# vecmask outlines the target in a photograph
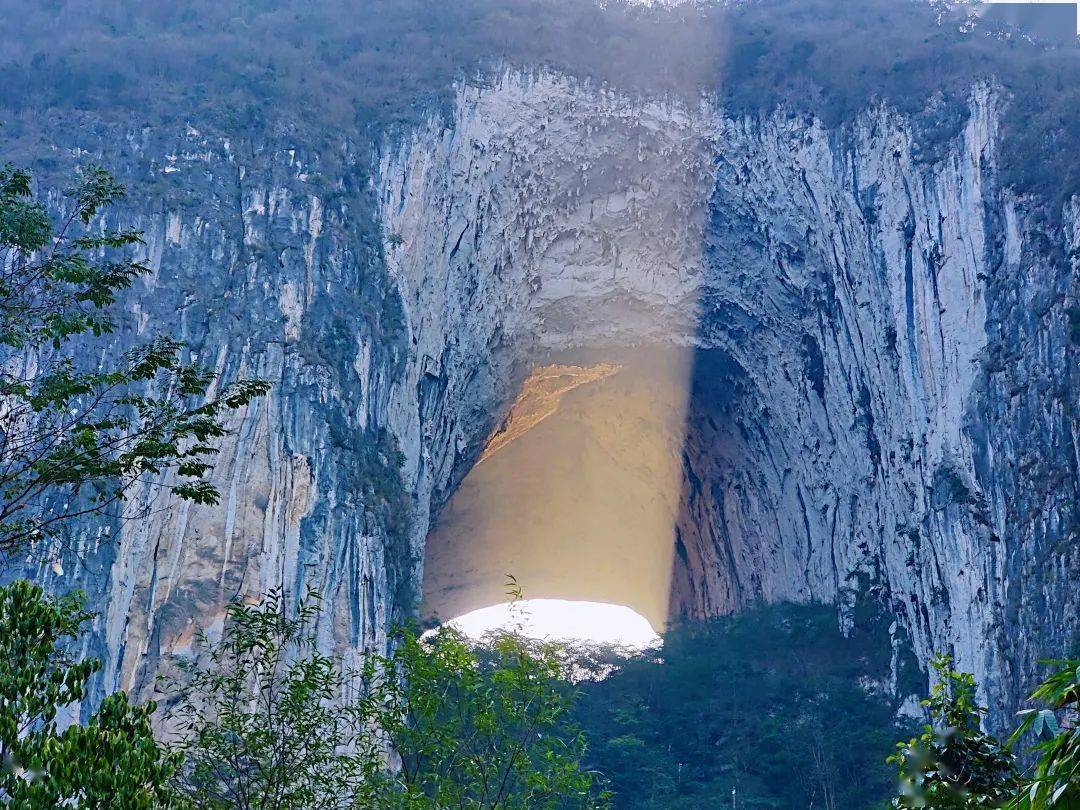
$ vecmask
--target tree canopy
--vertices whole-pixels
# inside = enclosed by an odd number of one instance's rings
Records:
[[[295,612],[279,592],[272,592],[256,604],[232,603],[220,641],[201,639],[206,651],[172,685],[181,698],[172,710],[182,764],[176,780],[178,794],[196,807],[272,810],[323,808],[589,808],[607,805],[599,779],[583,767],[586,740],[570,721],[575,692],[568,682],[561,647],[501,633],[478,646],[447,626],[425,636],[403,629],[387,654],[367,653],[355,670],[318,651],[314,623],[321,597],[310,592]]]
[[[835,608],[821,605],[779,605],[751,608],[744,615],[670,627],[660,649],[628,658],[616,657],[617,669],[604,680],[584,683],[577,716],[590,742],[588,761],[608,777],[618,808],[665,808],[731,807],[734,797],[735,807],[860,808],[878,806],[892,794],[894,781],[885,762],[895,736],[897,700],[888,693],[890,657],[886,628],[866,626],[846,639],[839,631]]]

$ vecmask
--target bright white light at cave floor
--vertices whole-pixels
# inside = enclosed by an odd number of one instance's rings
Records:
[[[470,638],[478,639],[488,632],[500,630],[515,630],[528,637],[546,640],[620,646],[637,649],[646,649],[659,643],[659,636],[645,618],[626,606],[594,602],[553,599],[524,599],[512,604],[506,603],[478,609],[446,622]]]

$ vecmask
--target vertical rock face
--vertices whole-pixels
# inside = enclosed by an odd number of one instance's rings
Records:
[[[142,260],[153,272],[139,284],[119,319],[125,328],[99,350],[113,355],[159,331],[185,339],[193,355],[224,378],[261,377],[273,383],[272,393],[234,416],[213,479],[222,496],[217,508],[171,501],[157,480],[130,497],[124,516],[74,532],[57,548],[33,549],[7,567],[7,575],[28,571],[57,590],[84,588],[97,615],[85,652],[105,659],[95,696],[121,687],[145,694],[174,657],[192,655],[195,634],[219,632],[227,602],[281,587],[297,596],[312,588],[322,593],[324,609],[319,631],[324,643],[345,652],[382,643],[394,604],[407,605],[413,564],[406,533],[408,502],[403,498],[394,439],[386,430],[394,378],[401,363],[400,308],[381,271],[379,245],[369,222],[357,214],[369,192],[349,163],[355,161],[346,144],[328,158],[339,166],[334,181],[325,180],[325,165],[289,143],[235,143],[188,128],[180,132],[147,130],[129,135],[105,129],[83,131],[81,139],[104,153],[136,196],[119,217],[145,234]]]
[[[1039,226],[1029,210],[995,187],[997,100],[985,89],[973,92],[969,123],[942,160],[930,166],[917,161],[910,125],[887,109],[867,113],[841,134],[783,115],[734,122],[709,113],[647,107],[578,88],[551,77],[527,84],[511,76],[491,90],[463,93],[452,128],[419,135],[401,156],[383,161],[383,224],[405,241],[392,265],[404,281],[406,310],[426,319],[464,294],[449,341],[436,337],[443,379],[469,379],[480,343],[522,353],[532,342],[563,347],[660,340],[695,347],[685,454],[686,479],[673,600],[677,612],[710,616],[758,599],[845,600],[869,582],[897,616],[894,633],[908,638],[917,657],[948,648],[994,690],[995,707],[1004,711],[1035,657],[1066,646],[1077,616],[1075,537],[1076,515],[1076,353],[1066,311],[1076,287],[1075,206],[1066,210],[1061,232]],[[1045,254],[1046,241],[1065,245],[1070,258]],[[483,336],[458,353],[461,339],[477,328]]]
[[[711,213],[699,342],[722,350],[724,363],[703,361],[691,405],[686,458],[689,471],[680,551],[686,563],[676,587],[689,611],[708,614],[758,598],[844,600],[858,581],[878,583],[920,658],[946,648],[994,689],[995,709],[1005,709],[1032,658],[1066,646],[1077,616],[1076,590],[1060,585],[1038,605],[1022,603],[1037,564],[1075,573],[1075,446],[1076,348],[1068,336],[1065,299],[1076,291],[1076,264],[1039,255],[1040,230],[995,186],[995,99],[981,90],[972,97],[970,121],[944,160],[930,167],[916,163],[906,124],[883,111],[855,122],[845,147],[814,126],[786,119],[730,128],[718,158],[720,167]],[[1018,454],[1035,453],[1046,467],[1029,479],[1017,475]],[[1051,238],[1071,245],[1074,214],[1066,212],[1066,233]],[[1029,345],[1030,360],[1018,362],[1019,344]]]
[[[636,100],[554,76],[505,74],[487,86],[461,89],[452,117],[385,143],[376,159],[343,143],[318,155],[288,142],[234,145],[208,134],[148,131],[128,137],[121,168],[132,186],[151,178],[162,187],[160,208],[130,216],[146,233],[151,276],[130,303],[137,330],[117,336],[113,351],[156,329],[174,329],[225,376],[260,375],[275,384],[273,394],[241,415],[215,475],[223,497],[218,509],[165,503],[147,519],[71,538],[84,563],[45,549],[25,564],[56,588],[79,583],[102,614],[90,649],[109,661],[100,689],[145,688],[173,656],[190,654],[193,631],[215,631],[227,599],[281,585],[296,595],[313,586],[325,594],[323,642],[344,652],[382,643],[392,613],[413,607],[430,520],[478,454],[540,352],[654,343],[682,346],[692,359],[672,602],[680,613],[709,616],[761,599],[847,601],[868,588],[894,612],[896,642],[920,656],[947,647],[987,685],[996,710],[1006,710],[1036,658],[1065,648],[1078,619],[1076,349],[1068,328],[1078,277],[1080,205],[1068,205],[1059,224],[1044,224],[1036,201],[1015,198],[995,186],[997,100],[985,89],[973,92],[968,125],[936,164],[918,162],[909,123],[884,108],[868,112],[839,132],[781,114],[731,121],[712,109]]]

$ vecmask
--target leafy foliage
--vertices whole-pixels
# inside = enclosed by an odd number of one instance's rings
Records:
[[[1042,703],[1045,708],[1020,711],[1021,723],[1010,739],[1013,744],[1029,734],[1036,738],[1035,752],[1037,756],[1032,772],[1025,774],[1020,794],[1016,803],[1017,810],[1041,810],[1045,808],[1070,808],[1080,806],[1080,659],[1065,659],[1044,662],[1055,669],[1031,695],[1032,700]],[[1064,727],[1058,722],[1057,713],[1063,713],[1072,725]]]
[[[255,605],[231,604],[221,640],[212,644],[203,638],[209,655],[187,667],[187,679],[172,682],[182,697],[174,711],[184,763],[177,791],[198,807],[287,808],[332,807],[422,808],[459,806],[481,808],[598,807],[604,800],[593,775],[580,768],[585,738],[568,723],[573,694],[566,685],[558,649],[511,635],[501,636],[479,649],[446,627],[427,638],[403,630],[389,656],[367,655],[357,671],[348,671],[316,649],[313,621],[318,614],[319,594],[309,593],[293,619],[281,594],[274,592]],[[396,767],[388,767],[387,754],[396,758]]]
[[[218,493],[205,478],[217,450],[213,442],[225,434],[222,416],[268,390],[264,382],[241,380],[209,396],[214,376],[209,369],[183,360],[184,344],[162,336],[130,351],[115,366],[92,370],[82,369],[72,356],[73,340],[112,333],[116,325],[110,311],[119,294],[148,269],[126,257],[125,250],[141,242],[138,232],[105,228],[106,212],[125,190],[104,169],[92,167],[67,195],[65,217],[55,232],[44,204],[33,196],[29,173],[6,165],[0,169],[0,345],[5,351],[0,370],[0,394],[5,402],[0,414],[0,551],[8,552],[53,534],[63,522],[77,516],[103,513],[119,501],[131,484],[170,472],[175,495],[199,503],[216,503]]]
[[[588,761],[609,778],[617,807],[634,808],[732,807],[732,788],[736,807],[809,807],[855,808],[873,806],[890,796],[893,783],[884,762],[895,732],[895,705],[864,682],[867,677],[887,677],[889,662],[888,638],[863,629],[846,638],[838,632],[835,609],[819,605],[782,605],[752,609],[740,616],[670,627],[660,651],[632,657],[616,656],[617,670],[601,681],[583,684],[578,718],[592,745]]]
[[[570,723],[574,694],[567,684],[561,647],[508,633],[495,636],[478,649],[450,627],[442,627],[423,639],[410,630],[401,633],[392,655],[379,662],[372,693],[377,723],[400,759],[400,768],[379,788],[377,805],[392,807],[559,808],[598,807],[607,803],[594,775],[580,767],[586,750],[585,737]]]
[[[972,675],[953,669],[950,655],[938,655],[930,663],[938,678],[924,704],[930,715],[931,721],[920,736],[897,746],[898,751],[888,759],[898,767],[901,794],[892,805],[896,807],[925,807],[958,808],[1001,807],[1015,793],[1017,784],[1015,761],[1010,751],[996,738],[982,730],[982,719],[987,710],[978,705],[975,697],[976,685]]]
[[[925,703],[933,721],[918,738],[901,744],[890,759],[900,771],[900,794],[891,805],[897,807],[966,808],[992,807],[1013,810],[1047,810],[1080,806],[1080,732],[1076,725],[1080,703],[1080,659],[1067,659],[1043,662],[1055,668],[1030,697],[1045,706],[1019,712],[1020,723],[1005,745],[981,730],[981,719],[986,710],[975,703],[975,681],[970,674],[953,670],[950,656],[938,655],[930,662],[939,679]],[[1020,772],[1012,746],[1028,737],[1035,737],[1033,765]],[[1059,713],[1069,720],[1068,726],[1058,722]]]
[[[0,753],[0,801],[22,807],[41,808],[62,806],[148,808],[166,805],[171,800],[167,784],[177,766],[177,756],[160,748],[153,737],[149,719],[155,708],[153,703],[140,707],[132,706],[122,691],[109,696],[86,725],[71,725],[60,733],[58,720],[61,710],[70,710],[87,696],[87,680],[102,665],[95,659],[73,661],[63,651],[64,642],[77,636],[80,626],[90,618],[77,594],[57,599],[45,595],[41,587],[22,580],[0,588]]]
[[[178,792],[197,807],[281,810],[287,808],[350,807],[377,749],[366,737],[358,709],[339,703],[346,680],[337,665],[316,649],[311,625],[317,615],[319,596],[312,592],[291,618],[283,594],[273,590],[258,604],[231,603],[223,637],[200,662],[186,666],[180,704],[172,711],[180,738],[175,747],[184,760],[177,781]],[[181,682],[173,681],[173,689],[181,689]]]

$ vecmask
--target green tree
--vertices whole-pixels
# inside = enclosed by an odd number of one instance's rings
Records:
[[[333,660],[317,651],[313,626],[321,600],[316,592],[309,593],[291,617],[287,601],[279,591],[272,591],[256,604],[233,603],[229,606],[222,638],[215,645],[202,638],[208,654],[197,662],[183,668],[185,677],[170,684],[182,697],[171,715],[177,722],[178,741],[175,746],[185,762],[177,778],[177,790],[197,807],[248,810],[348,807],[380,757],[376,741],[362,725],[367,698],[359,696],[359,706],[345,702],[346,677]]]
[[[1025,773],[1015,805],[1019,810],[1042,810],[1046,808],[1080,808],[1080,702],[1080,659],[1064,659],[1044,662],[1055,669],[1031,695],[1032,700],[1043,703],[1045,708],[1030,709],[1020,712],[1021,723],[1010,739],[1010,743],[1015,744],[1026,735],[1033,735],[1037,741],[1034,749],[1037,758],[1032,769]],[[1063,713],[1072,725],[1065,727],[1058,723],[1057,713]]]
[[[953,669],[951,655],[940,654],[930,661],[938,680],[932,688],[929,698],[923,701],[931,720],[921,735],[897,746],[897,750],[888,760],[899,768],[900,796],[894,800],[893,807],[971,808],[1005,806],[1015,794],[1018,781],[1015,759],[1011,751],[996,738],[983,730],[981,722],[987,710],[977,704],[975,680],[971,674]]]
[[[0,496],[0,553],[49,537],[70,518],[101,513],[115,505],[135,481],[171,471],[176,496],[201,503],[215,503],[218,494],[205,478],[216,450],[213,442],[225,434],[222,415],[268,390],[263,381],[241,380],[208,397],[213,371],[185,360],[183,343],[161,336],[133,349],[108,368],[85,369],[74,358],[84,339],[112,332],[116,325],[110,309],[118,295],[149,269],[129,259],[127,250],[142,241],[137,231],[104,228],[104,213],[125,191],[105,170],[93,166],[67,195],[61,222],[55,229],[44,204],[33,196],[29,173],[8,165],[0,167],[0,341],[4,362],[0,364]]]
[[[367,654],[356,671],[348,671],[316,649],[313,621],[318,613],[319,595],[309,593],[290,619],[290,607],[280,593],[274,592],[256,604],[230,605],[222,638],[215,643],[202,639],[206,653],[170,686],[181,695],[172,715],[184,764],[177,778],[178,792],[198,807],[272,810],[318,807],[401,808],[564,808],[601,806],[605,800],[593,775],[580,767],[586,746],[582,735],[568,723],[574,692],[565,680],[560,649],[511,635],[498,636],[479,648],[448,627],[423,638],[408,630],[400,633],[390,655]]]
[[[582,767],[587,745],[583,734],[571,721],[576,692],[569,684],[565,652],[560,645],[529,639],[515,633],[496,634],[477,646],[446,625],[422,637],[411,631],[401,632],[389,657],[377,660],[368,673],[375,724],[384,733],[401,766],[384,774],[373,797],[377,806],[406,808],[445,807],[500,808],[587,808],[605,806],[608,798],[595,774]]]
[[[178,764],[178,757],[157,746],[149,721],[156,705],[133,706],[122,691],[108,696],[86,725],[73,724],[60,732],[58,721],[61,710],[74,710],[88,696],[87,681],[102,665],[96,659],[73,661],[64,651],[64,642],[76,638],[82,624],[90,618],[78,594],[57,598],[47,596],[39,586],[21,580],[0,589],[0,756],[0,802],[20,807],[150,808],[170,804],[169,781]]]
[[[887,627],[861,623],[847,636],[841,635],[832,606],[782,604],[750,608],[736,616],[677,624],[666,630],[661,650],[613,657],[614,669],[604,680],[581,682],[582,697],[574,711],[590,742],[587,761],[609,778],[617,807],[654,809],[732,807],[732,788],[737,808],[864,808],[889,799],[894,783],[884,761],[896,737],[896,700],[864,683],[888,678],[891,657]]]
[[[938,655],[930,662],[940,679],[925,702],[933,721],[919,738],[898,745],[898,750],[889,760],[899,767],[901,795],[893,801],[893,807],[966,808],[999,807],[1011,810],[1047,810],[1080,807],[1080,728],[1076,725],[1080,712],[1080,658],[1046,661],[1054,670],[1034,691],[1030,698],[1044,706],[1019,712],[1020,723],[1005,746],[981,730],[981,719],[986,711],[974,701],[975,683],[971,674],[954,671],[948,655]],[[1019,773],[1012,749],[1021,739],[1035,737],[1032,766]],[[1059,714],[1069,722],[1059,723]]]

